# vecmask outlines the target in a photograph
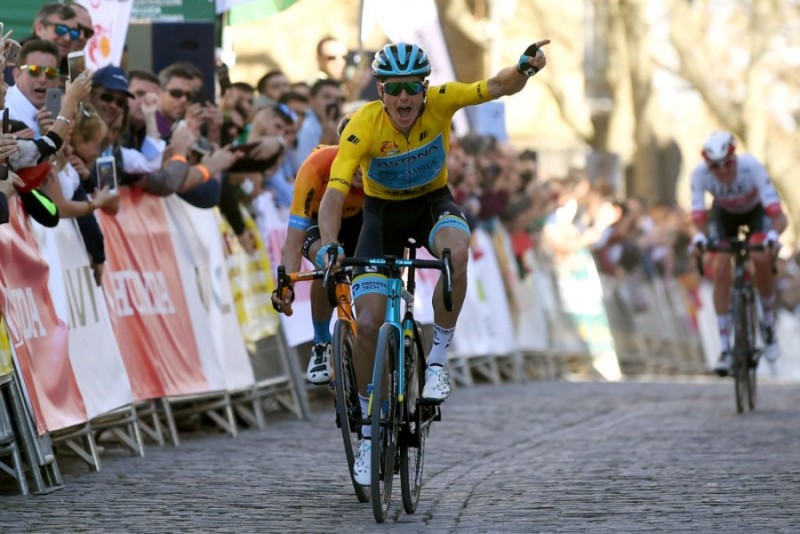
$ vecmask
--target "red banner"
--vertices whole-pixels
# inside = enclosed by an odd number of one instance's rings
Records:
[[[114,217],[98,212],[104,235],[107,260],[103,284],[114,330],[135,397],[140,400],[153,398],[206,392],[210,389],[202,368],[183,289],[164,204],[160,198],[124,188],[120,188],[121,199],[119,213]]]
[[[48,287],[49,267],[40,254],[28,220],[16,198],[12,198],[10,203],[11,219],[9,224],[0,226],[0,305],[8,321],[8,330],[11,342],[15,348],[21,373],[24,379],[40,434],[86,422],[88,418],[68,354],[68,326],[57,317]]]

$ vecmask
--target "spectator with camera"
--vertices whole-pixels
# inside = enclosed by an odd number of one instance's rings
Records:
[[[90,258],[90,264],[96,284],[100,286],[105,260],[104,236],[94,214],[94,210],[101,209],[108,214],[115,215],[119,208],[119,197],[116,190],[107,185],[100,187],[95,183],[96,173],[91,172],[103,146],[108,127],[98,112],[89,104],[85,104],[82,112],[76,114],[70,133],[63,148],[59,153],[56,162],[57,176],[53,172],[41,189],[50,196],[57,207],[62,218],[76,218],[80,232]],[[93,191],[91,197],[88,191]]]
[[[77,113],[63,147],[57,154],[54,171],[42,186],[42,190],[49,196],[58,207],[61,218],[81,217],[92,214],[96,209],[103,208],[107,213],[116,214],[119,204],[117,196],[108,185],[101,188],[95,184],[87,185],[94,177],[93,169],[95,161],[101,153],[108,127],[98,112],[89,104],[85,104],[83,112]],[[87,191],[94,191],[93,199],[88,197]],[[82,190],[81,194],[75,195],[78,190]]]
[[[79,106],[87,97],[91,88],[91,82],[88,72],[68,84],[56,116],[44,108],[46,89],[57,83],[58,69],[55,65],[57,50],[53,43],[40,40],[30,40],[22,48],[12,74],[19,83],[7,91],[11,98],[3,102],[9,117],[20,117],[17,121],[9,120],[9,129],[15,135],[3,134],[16,145],[16,151],[8,156],[8,164],[23,180],[24,184],[19,189],[19,196],[27,213],[45,227],[54,227],[59,221],[58,206],[39,188],[51,175],[52,168],[50,160],[63,146]],[[3,38],[3,50],[6,44]]]
[[[60,83],[59,77],[60,73],[58,49],[56,45],[49,41],[35,39],[25,43],[22,47],[18,61],[12,72],[15,84],[7,89],[6,104],[10,111],[10,118],[21,122],[29,129],[18,132],[19,137],[31,138],[40,137],[52,127],[56,119],[45,107],[47,90],[58,88]]]
[[[247,130],[254,114],[254,105],[255,89],[249,84],[242,82],[231,83],[231,86],[221,95],[219,107],[223,117],[223,133],[221,137],[224,144],[225,139],[246,139]]]
[[[161,194],[177,191],[180,197],[196,207],[209,208],[218,205],[220,198],[222,173],[228,169],[241,155],[228,147],[218,148],[216,144],[221,137],[222,115],[218,109],[207,101],[203,88],[203,75],[194,65],[184,62],[176,62],[159,71],[160,93],[156,118],[159,134],[171,146],[163,169],[171,175],[182,179],[165,181],[152,181],[152,173],[143,184],[144,189]],[[185,146],[187,140],[193,141],[189,146]]]
[[[223,178],[223,187],[220,204],[220,209],[246,251],[252,253],[255,249],[253,236],[246,230],[241,211],[242,206],[251,208],[257,218],[259,213],[267,210],[258,207],[260,202],[266,201],[262,193],[268,184],[267,177],[272,175],[280,165],[286,153],[287,147],[286,135],[290,135],[293,125],[293,113],[284,105],[274,105],[262,109],[257,112],[250,128],[244,156],[231,167],[229,173]]]

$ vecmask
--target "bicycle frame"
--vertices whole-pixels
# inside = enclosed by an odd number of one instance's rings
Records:
[[[406,335],[413,335],[411,331],[413,327],[413,313],[409,311],[413,306],[413,294],[406,290],[401,278],[390,277],[389,282],[389,288],[384,322],[393,326],[398,332],[400,339],[404,340]],[[405,380],[404,366],[399,363],[405,361],[405,342],[399,344],[398,351],[398,363],[397,397],[399,402],[404,402]],[[401,301],[405,301],[407,307],[402,323],[400,319],[402,311]],[[371,413],[373,398],[372,392],[370,387],[369,406],[369,413]],[[373,375],[373,384],[376,379]]]
[[[383,258],[350,258],[344,260],[343,265],[362,266],[374,266],[385,267],[389,269],[388,283],[388,290],[384,323],[390,324],[397,330],[401,340],[413,335],[414,321],[413,311],[415,284],[415,268],[433,268],[441,270],[445,277],[445,284],[444,295],[446,308],[452,309],[452,288],[449,250],[443,251],[443,260],[416,260],[416,247],[408,247],[409,258],[398,258],[392,255],[388,255]],[[401,342],[398,348],[398,377],[396,394],[400,403],[404,402],[405,381],[403,361],[405,361],[405,342]],[[403,268],[408,268],[408,283],[405,285],[400,273]],[[369,387],[369,413],[371,413],[373,400],[373,393]],[[402,309],[402,302],[406,303],[405,314]]]

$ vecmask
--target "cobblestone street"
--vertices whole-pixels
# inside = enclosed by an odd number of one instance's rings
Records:
[[[104,452],[101,472],[93,473],[74,457],[58,456],[66,486],[46,496],[14,496],[11,484],[5,484],[0,511],[1,532],[128,531],[138,532],[213,531],[252,532],[634,532],[797,532],[800,527],[800,389],[796,385],[760,384],[759,408],[754,413],[736,415],[731,381],[708,378],[682,382],[632,382],[616,384],[580,382],[533,382],[522,385],[486,385],[457,389],[443,407],[443,420],[433,427],[426,450],[425,481],[416,515],[403,513],[398,479],[394,482],[393,513],[383,526],[374,522],[370,505],[358,502],[351,487],[331,404],[315,401],[310,421],[301,421],[282,414],[271,414],[265,431],[243,430],[236,439],[209,430],[183,434],[180,448],[148,446],[144,459],[110,447]]]

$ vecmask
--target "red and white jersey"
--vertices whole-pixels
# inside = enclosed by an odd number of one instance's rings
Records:
[[[767,215],[773,215],[781,211],[780,200],[777,192],[771,181],[765,168],[756,158],[749,154],[742,154],[737,157],[736,168],[736,176],[732,183],[728,185],[721,183],[709,169],[705,162],[699,164],[693,171],[691,175],[691,203],[692,217],[695,223],[704,223],[706,219],[705,192],[709,192],[714,198],[715,204],[725,211],[738,214],[748,212],[759,204],[763,205]]]

